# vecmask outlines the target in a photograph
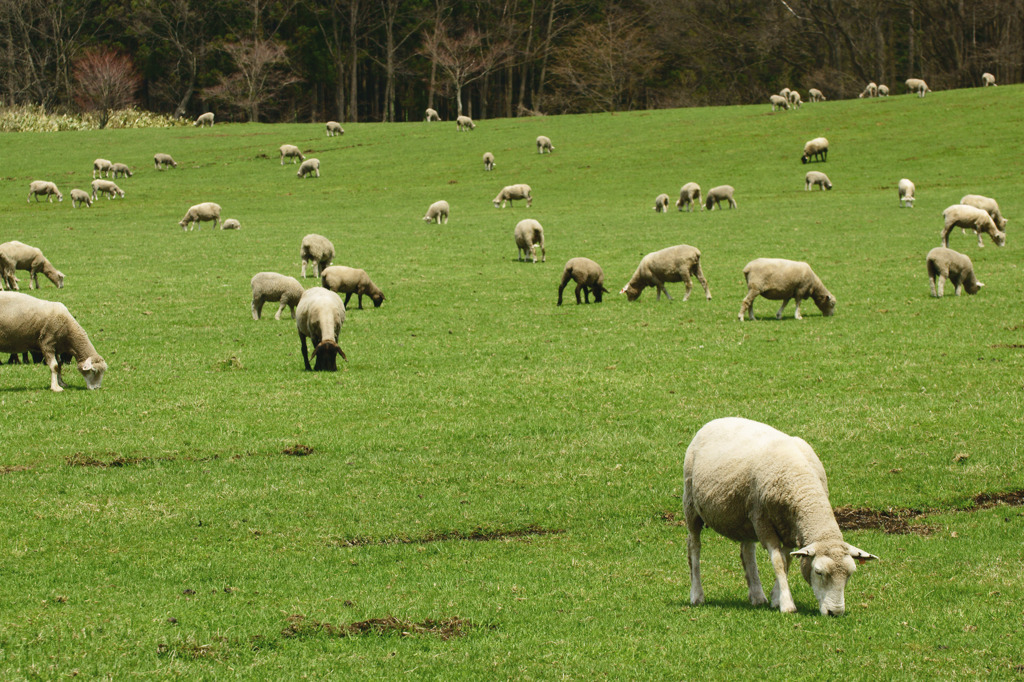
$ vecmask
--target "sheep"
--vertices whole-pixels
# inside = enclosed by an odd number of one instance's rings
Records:
[[[217,228],[221,213],[221,206],[213,202],[205,202],[191,206],[179,224],[183,229],[183,231],[192,230],[194,226],[201,230],[201,222],[206,221],[213,221],[213,229]]]
[[[239,221],[233,218],[229,218],[224,220],[221,224],[220,229],[223,230],[235,230],[240,229],[241,226]]]
[[[924,98],[927,92],[932,92],[924,80],[916,78],[908,78],[905,82],[907,88],[910,93],[916,92],[920,98]]]
[[[551,140],[546,136],[541,135],[536,138],[536,145],[538,150],[538,154],[543,154],[545,150],[550,153],[554,150]]]
[[[97,200],[98,194],[103,193],[107,195],[109,200],[116,197],[125,198],[125,192],[120,188],[113,181],[100,179],[96,179],[91,182],[93,200]]]
[[[778,93],[779,95],[780,96],[784,98],[788,101],[789,100],[789,96],[791,92],[791,88],[785,87]]]
[[[832,190],[832,184],[826,174],[818,171],[808,171],[805,176],[805,191],[811,191],[813,186],[816,185],[823,190]]]
[[[982,74],[983,87],[993,86],[997,86],[995,77],[992,73],[986,72]]]
[[[513,200],[526,199],[528,209],[532,204],[532,195],[530,186],[525,184],[514,184],[516,185],[505,186],[492,201],[495,208],[504,208],[506,200],[511,208]]]
[[[320,178],[320,160],[315,158],[310,158],[304,160],[301,164],[296,175],[300,179],[311,176],[315,173],[316,178]]]
[[[955,294],[960,297],[962,290],[966,290],[969,295],[975,295],[985,285],[976,278],[971,260],[968,256],[944,247],[935,247],[927,253],[926,262],[930,285],[931,297],[943,298],[944,279],[948,279],[955,285]],[[938,278],[938,285],[936,288],[936,278]]]
[[[863,91],[859,94],[858,98],[873,97],[877,97],[878,91],[877,85],[873,82],[869,82]]]
[[[485,152],[483,155],[484,171],[492,171],[495,165],[494,160],[494,155],[490,152]]]
[[[24,270],[30,272],[30,288],[39,289],[38,273],[42,273],[59,289],[63,288],[65,277],[63,273],[56,269],[44,255],[40,249],[17,241],[10,241],[0,245],[0,259],[4,259],[4,278],[14,291],[18,289],[14,275],[14,269]]]
[[[992,218],[996,226],[1000,231],[1004,231],[1008,221],[1001,216],[1000,209],[995,199],[980,195],[968,194],[961,198],[959,203],[976,207],[986,211]]]
[[[908,207],[913,208],[916,188],[914,183],[910,179],[902,178],[898,184],[898,195],[900,207]]]
[[[653,208],[656,212],[663,213],[668,211],[668,205],[671,200],[668,194],[663,193],[656,196],[655,204]]]
[[[789,110],[789,102],[787,98],[783,96],[774,94],[770,96],[771,109],[774,113],[777,109],[782,109]]]
[[[362,299],[365,294],[372,300],[374,307],[380,307],[386,297],[379,287],[374,284],[365,270],[343,266],[331,266],[324,269],[321,273],[321,285],[332,291],[345,294],[344,304],[347,308],[352,294],[357,294],[358,309],[363,309]]]
[[[214,123],[214,112],[208,112],[199,116],[193,124],[194,127],[198,126],[203,127],[212,126]]]
[[[577,304],[580,304],[580,291],[584,293],[584,303],[589,304],[589,294],[593,294],[595,303],[602,303],[603,293],[611,293],[604,286],[604,274],[602,268],[593,260],[583,257],[571,258],[565,265],[558,291],[558,298],[557,305],[561,307],[563,300],[563,291],[570,280],[576,282],[575,295]]]
[[[47,181],[34,181],[30,183],[29,192],[27,198],[27,203],[30,203],[31,197],[36,196],[37,203],[40,196],[47,196],[48,203],[52,203],[53,196],[58,196],[58,202],[63,202],[63,196],[57,187],[55,183]]]
[[[425,121],[429,122],[434,121],[442,121],[438,113],[435,109],[431,108],[427,108],[425,111]]]
[[[112,163],[110,169],[113,178],[124,177],[132,177],[133,174],[127,165],[122,163]]]
[[[890,91],[887,85],[879,84],[877,91],[879,97],[885,97],[889,96]]]
[[[647,254],[643,258],[629,281],[619,292],[627,295],[627,300],[631,302],[638,299],[646,287],[656,287],[658,301],[663,292],[668,300],[673,300],[664,285],[667,282],[684,282],[686,289],[683,301],[687,301],[692,290],[691,276],[695,276],[704,289],[707,301],[711,301],[711,293],[700,264],[701,253],[697,248],[687,245],[677,245]]]
[[[163,153],[158,153],[154,155],[154,164],[157,171],[162,171],[164,166],[169,165],[172,167],[176,168],[178,164],[175,161],[170,155]]]
[[[22,353],[28,351],[40,351],[51,372],[50,390],[60,393],[66,385],[61,375],[60,355],[70,353],[77,361],[77,367],[85,379],[87,389],[99,389],[107,365],[91,343],[86,332],[62,303],[45,301],[20,292],[0,292],[0,353]]]
[[[302,262],[301,272],[303,278],[306,278],[307,263],[312,262],[314,267],[313,271],[314,277],[319,277],[322,270],[330,265],[335,255],[334,245],[327,238],[315,233],[311,233],[303,237],[300,250],[300,258]]]
[[[258,321],[261,317],[262,308],[265,302],[281,302],[274,319],[280,320],[282,311],[288,306],[291,310],[292,319],[296,319],[296,307],[304,291],[303,287],[294,277],[272,272],[259,272],[251,278],[252,299],[251,310],[253,319]]]
[[[341,125],[336,121],[327,121],[326,124],[326,135],[330,137],[338,135],[343,135],[344,131]]]
[[[690,182],[683,185],[680,191],[680,196],[676,203],[677,209],[681,212],[685,206],[688,212],[692,212],[695,206],[700,206],[701,210],[705,210],[702,202],[700,186],[694,182]]]
[[[829,143],[827,139],[823,137],[819,137],[808,141],[805,145],[801,159],[802,163],[805,164],[815,158],[821,162],[826,162],[829,148]]]
[[[72,189],[70,194],[73,204],[73,208],[77,208],[79,204],[83,203],[88,207],[92,207],[92,200],[88,192],[80,189]]]
[[[755,320],[753,309],[753,302],[759,295],[771,300],[783,300],[782,304],[776,314],[776,319],[781,319],[783,311],[791,298],[795,300],[795,320],[801,320],[800,306],[803,299],[811,298],[825,317],[833,316],[837,299],[831,294],[811,268],[808,263],[776,258],[759,258],[749,262],[744,268],[743,273],[749,291],[741,303],[738,319],[742,322],[747,313],[750,320]]]
[[[300,340],[305,369],[309,371],[337,371],[336,359],[338,354],[347,362],[347,357],[338,344],[339,332],[345,320],[346,313],[344,304],[337,293],[321,287],[312,287],[303,293],[296,310],[296,324]],[[314,349],[312,354],[315,364],[311,368],[307,349],[306,339],[311,338]]]
[[[97,178],[97,173],[99,173],[100,177],[107,177],[113,164],[108,159],[98,158],[93,161],[93,179]]]
[[[795,90],[790,93],[790,103],[791,107],[798,109],[802,107],[803,102],[800,94]]]
[[[441,200],[431,204],[423,218],[425,222],[430,223],[435,222],[439,224],[443,221],[447,225],[450,212],[450,208],[447,201]]]
[[[723,185],[712,188],[708,191],[705,201],[705,208],[710,211],[719,206],[722,201],[727,201],[731,209],[737,208],[737,204],[734,198],[734,188],[729,185]]]
[[[470,117],[463,115],[457,116],[457,131],[459,132],[473,130],[476,128],[475,124]]]
[[[791,557],[800,557],[802,575],[812,588],[822,615],[840,616],[845,612],[844,589],[857,564],[879,558],[845,542],[829,502],[827,478],[822,464],[808,443],[797,437],[791,437],[763,423],[736,417],[725,417],[708,422],[698,431],[685,452],[683,501],[691,582],[690,603],[697,606],[705,601],[700,574],[701,533],[705,526],[742,545],[740,555],[748,587],[748,598],[754,606],[768,603],[758,573],[755,554],[757,541],[767,550],[776,576],[769,603],[783,613],[793,613],[797,610],[788,585],[788,569]]]
[[[948,207],[943,211],[944,227],[941,233],[942,246],[948,248],[949,234],[954,227],[974,230],[977,235],[979,248],[983,248],[982,234],[987,232],[997,246],[1004,246],[1006,242],[1006,233],[999,230],[989,213],[982,209],[974,206],[963,204],[956,204]]]
[[[811,102],[817,102],[824,101],[827,99],[824,95],[819,89],[815,88],[810,88],[808,92],[809,92],[809,97]]]
[[[514,229],[514,237],[517,247],[518,261],[528,260],[531,255],[533,264],[537,263],[536,250],[538,244],[542,253],[541,262],[546,262],[546,252],[544,244],[544,233],[541,224],[533,219],[525,219],[518,222]]]
[[[288,144],[280,145],[279,151],[280,153],[280,165],[284,165],[285,158],[291,158],[293,164],[297,162],[296,159],[299,161],[304,161],[306,157],[301,152],[297,146]]]

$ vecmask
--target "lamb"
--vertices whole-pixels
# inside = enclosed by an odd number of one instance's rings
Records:
[[[471,130],[475,130],[475,124],[470,117],[463,115],[457,116],[457,131],[459,132]]]
[[[99,173],[101,177],[107,177],[113,164],[108,159],[96,158],[93,163],[93,179],[97,178],[97,173]]]
[[[993,86],[997,86],[995,77],[992,73],[986,72],[982,74],[983,87]]]
[[[823,190],[832,190],[832,184],[826,174],[818,171],[808,171],[805,176],[805,191],[811,191],[813,186],[817,185],[819,187]]]
[[[671,200],[668,194],[662,193],[657,196],[655,202],[653,209],[657,212],[662,213],[667,212],[669,203]]]
[[[995,199],[980,195],[968,194],[961,198],[960,203],[976,207],[986,211],[992,218],[996,226],[1000,231],[1004,231],[1008,221],[1001,216],[1000,210],[998,204]]]
[[[963,289],[970,295],[976,294],[984,284],[977,279],[973,270],[973,264],[968,256],[944,247],[935,247],[927,254],[926,262],[932,297],[943,298],[943,291],[944,279],[948,279],[955,285],[955,295],[960,296]],[[936,278],[938,278],[938,285],[936,288]]]
[[[206,221],[213,221],[213,229],[217,228],[221,213],[221,206],[213,202],[205,202],[191,206],[184,217],[179,223],[183,231],[190,230],[197,226],[201,231],[201,222]]]
[[[492,171],[495,165],[494,160],[494,155],[490,152],[485,152],[483,155],[484,171]]]
[[[296,319],[296,307],[304,292],[302,285],[295,278],[272,272],[260,272],[253,276],[251,280],[252,297],[251,312],[254,320],[260,320],[262,309],[265,302],[281,302],[274,319],[280,320],[282,311],[288,306],[291,310],[292,319]]]
[[[869,82],[862,93],[860,93],[859,98],[870,97],[877,97],[878,91],[877,85],[873,82]]]
[[[178,164],[175,161],[170,155],[163,153],[158,153],[154,155],[154,164],[157,171],[162,171],[164,166],[169,165],[172,167],[176,168]]]
[[[788,98],[780,95],[773,95],[770,96],[771,109],[774,113],[777,109],[782,109],[789,110],[789,103]]]
[[[824,101],[827,99],[819,89],[815,88],[810,88],[808,92],[809,92],[809,97],[811,102],[817,102]]]
[[[683,185],[680,191],[680,195],[675,205],[680,212],[685,206],[688,212],[692,212],[695,206],[700,206],[702,211],[704,208],[702,202],[700,186],[694,182],[690,182]]]
[[[3,261],[4,278],[13,290],[18,290],[17,282],[14,276],[14,269],[29,271],[30,275],[30,288],[40,289],[38,274],[42,273],[59,289],[63,288],[65,277],[63,273],[56,269],[38,248],[16,241],[10,241],[0,245],[0,261]]]
[[[107,194],[109,200],[115,197],[125,198],[125,192],[120,188],[113,181],[100,179],[96,179],[91,182],[93,200],[97,200],[98,194],[102,193]]]
[[[220,230],[235,230],[240,229],[241,226],[239,220],[232,218],[226,219],[221,223]]]
[[[327,121],[326,124],[326,135],[329,136],[343,135],[344,131],[341,125],[336,121]]]
[[[332,291],[345,294],[344,304],[347,308],[352,294],[357,294],[358,309],[363,309],[362,299],[365,294],[372,300],[374,307],[380,307],[385,300],[385,296],[381,289],[374,284],[365,270],[343,266],[331,266],[324,269],[321,273],[321,283],[323,287]]]
[[[539,154],[543,154],[545,150],[550,153],[554,150],[551,140],[546,136],[541,135],[536,138],[536,144]]]
[[[663,292],[668,300],[673,300],[664,285],[667,282],[684,282],[686,289],[683,301],[687,301],[692,290],[691,276],[695,276],[704,289],[707,301],[711,301],[711,293],[700,264],[701,253],[697,248],[687,245],[677,245],[647,254],[641,260],[630,280],[619,292],[627,295],[627,300],[631,302],[638,299],[646,287],[656,287],[658,301]]]
[[[943,213],[944,221],[944,227],[941,233],[942,245],[948,248],[949,234],[954,227],[974,230],[977,235],[979,248],[983,248],[982,233],[988,233],[995,244],[1000,247],[1006,245],[1006,233],[999,230],[989,213],[980,208],[964,204],[950,205]]]
[[[297,306],[296,313],[296,324],[300,340],[305,369],[309,371],[337,371],[336,359],[338,354],[347,362],[347,357],[338,344],[339,332],[345,320],[345,306],[337,293],[321,287],[312,287],[304,292]],[[310,366],[306,342],[307,338],[312,339],[314,366]]]
[[[435,109],[431,108],[427,108],[425,111],[425,119],[427,122],[436,121],[442,121],[438,113]]]
[[[193,124],[194,127],[198,126],[203,127],[212,126],[214,123],[214,112],[208,112],[199,116]]]
[[[584,303],[589,304],[589,296],[592,292],[596,303],[602,303],[603,293],[610,293],[604,286],[604,274],[602,268],[593,260],[583,257],[577,257],[568,260],[564,268],[560,285],[558,291],[558,300],[557,305],[561,307],[563,300],[563,291],[570,280],[576,282],[575,295],[577,304],[580,304],[580,291],[584,293]]]
[[[898,194],[900,206],[913,208],[916,188],[914,184],[911,180],[904,178],[898,182]]]
[[[314,266],[313,275],[318,278],[322,270],[330,265],[335,255],[335,247],[327,238],[315,233],[305,235],[301,242],[300,255],[302,262],[301,274],[303,278],[306,278],[307,263],[312,262]]]
[[[790,106],[794,108],[800,108],[802,105],[802,100],[801,96],[798,91],[792,90],[789,94],[788,98]]]
[[[300,179],[311,176],[315,173],[316,178],[320,178],[320,161],[315,158],[310,158],[304,160],[301,164],[296,175]]]
[[[442,221],[447,225],[450,212],[450,208],[447,201],[441,200],[431,204],[422,220],[428,223],[436,222],[439,225]]]
[[[786,87],[781,90],[778,94],[784,98],[788,101],[791,92],[791,88]]]
[[[73,208],[77,208],[79,204],[83,203],[88,207],[92,207],[92,200],[88,192],[78,189],[72,189],[70,194],[73,204]]]
[[[691,580],[690,601],[694,606],[705,602],[700,573],[701,532],[705,526],[742,545],[740,555],[748,587],[748,598],[754,606],[768,603],[759,578],[755,557],[757,541],[767,550],[776,577],[769,604],[783,613],[797,612],[789,587],[787,574],[791,557],[800,557],[802,575],[811,586],[822,615],[839,616],[845,613],[844,589],[857,564],[879,558],[845,542],[829,502],[827,478],[823,466],[810,445],[802,439],[785,434],[765,424],[737,417],[711,420],[698,431],[685,452],[683,468],[684,477],[683,506],[687,529],[688,560]]]
[[[111,173],[114,178],[123,177],[132,177],[132,172],[126,164],[120,163],[112,163],[110,169]]]
[[[827,139],[823,137],[819,137],[808,141],[805,145],[801,160],[803,164],[807,164],[810,160],[815,158],[821,162],[826,162],[829,148],[829,143]]]
[[[286,157],[292,159],[292,164],[296,163],[296,158],[300,161],[304,161],[306,157],[301,152],[297,146],[288,144],[280,145],[279,151],[280,153],[280,165],[284,166],[284,161]]]
[[[888,97],[890,92],[889,87],[883,84],[879,84],[877,91],[879,97]]]
[[[30,203],[30,200],[34,194],[38,203],[39,196],[47,196],[48,203],[52,203],[53,196],[58,196],[58,202],[63,202],[63,196],[57,187],[55,183],[47,181],[34,181],[30,183],[29,193],[27,199],[27,203]]]
[[[531,255],[533,264],[537,263],[536,249],[539,244],[542,256],[541,261],[546,261],[546,254],[543,229],[540,223],[533,219],[524,219],[517,223],[514,229],[514,237],[517,247],[518,261],[528,260]]]
[[[99,389],[107,365],[89,340],[88,335],[62,303],[45,301],[17,292],[0,292],[0,353],[23,353],[27,351],[40,351],[51,372],[50,390],[60,393],[67,384],[62,380],[59,356],[66,353],[73,355],[89,389]]]
[[[742,271],[748,287],[748,292],[741,304],[739,319],[741,323],[749,312],[749,320],[754,320],[753,303],[759,294],[769,300],[783,300],[782,304],[776,314],[776,319],[781,319],[783,311],[791,298],[796,301],[795,319],[801,321],[800,306],[803,299],[811,298],[825,317],[833,316],[837,299],[832,295],[807,263],[775,258],[759,258],[748,263]]]
[[[514,184],[516,185],[505,186],[492,201],[493,205],[497,208],[504,208],[506,200],[511,208],[513,200],[526,199],[528,209],[532,204],[532,196],[530,186],[525,184]]]
[[[927,92],[932,92],[924,80],[916,78],[910,78],[905,81],[906,86],[911,93],[916,92],[920,98],[923,98]]]
[[[722,185],[713,188],[708,191],[705,202],[705,208],[710,211],[719,206],[722,201],[727,201],[731,209],[737,208],[736,202],[733,196],[734,192],[734,188],[729,185]]]

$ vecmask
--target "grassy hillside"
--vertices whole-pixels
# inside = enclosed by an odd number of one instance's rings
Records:
[[[0,238],[38,245],[68,278],[62,291],[45,281],[37,296],[66,303],[110,365],[102,390],[89,392],[73,367],[64,394],[50,394],[45,367],[0,367],[2,529],[0,668],[7,679],[142,672],[190,677],[374,677],[568,679],[765,675],[1000,677],[1019,676],[1024,514],[1014,506],[973,510],[975,496],[1024,489],[1021,252],[1024,87],[1006,87],[827,103],[774,114],[765,106],[484,121],[472,133],[456,133],[454,123],[350,124],[343,137],[327,138],[319,124],[4,135],[0,140]],[[832,504],[910,515],[921,534],[847,530],[847,540],[882,557],[850,581],[845,618],[823,619],[797,569],[789,577],[800,614],[789,616],[749,606],[736,544],[707,532],[704,538],[705,607],[691,608],[681,509],[683,452],[701,424],[727,414],[758,419],[810,442],[828,470]],[[337,263],[366,269],[388,297],[381,309],[350,307],[340,342],[350,360],[338,374],[305,373],[292,320],[251,319],[249,278],[262,269],[298,276],[300,238],[313,231],[333,240]],[[976,296],[929,298],[924,257],[939,241],[942,210],[968,192],[995,196],[1010,221],[1005,249],[954,232],[949,246],[970,255],[986,287]],[[761,255],[808,261],[839,301],[835,317],[823,318],[808,300],[802,322],[760,298],[757,322],[737,322],[745,263]],[[648,291],[634,304],[617,294],[645,253],[683,242],[700,248],[713,299],[670,283],[671,303]],[[601,263],[610,293],[600,306],[554,305],[563,263],[576,255]],[[655,214],[654,197],[689,182],[736,187],[737,211]],[[128,197],[73,211],[69,189],[87,188],[98,156],[130,164],[136,175],[118,182]],[[242,230],[182,232],[177,223],[191,204],[215,200]],[[548,261],[518,263],[512,227],[527,216],[545,227]],[[285,142],[322,161],[322,178],[300,181],[276,151]],[[530,183],[534,206],[494,209],[490,201],[503,184]],[[24,201],[31,179],[55,180],[67,198],[60,205]],[[828,163],[802,166],[803,142],[822,134],[832,141]],[[453,206],[449,225],[427,225],[420,219],[430,202],[444,198]],[[344,626],[390,616],[397,628],[340,638]],[[902,176],[918,184],[916,208],[899,209],[895,186]],[[805,171],[827,171],[835,190],[804,192]],[[463,637],[418,632],[453,617]],[[171,153],[180,167],[160,173],[150,162],[155,152]],[[536,155],[536,135],[552,137],[555,153]],[[483,152],[496,155],[495,171],[483,172]]]

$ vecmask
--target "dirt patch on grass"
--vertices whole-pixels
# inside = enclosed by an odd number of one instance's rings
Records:
[[[992,349],[1019,349],[1024,348],[1024,344],[993,344],[989,346]]]
[[[23,465],[9,465],[7,466],[0,466],[0,475],[4,475],[10,473],[28,471],[33,469],[33,466]]]
[[[314,450],[311,446],[300,444],[296,444],[286,448],[282,452],[282,454],[293,456],[308,456],[312,454]]]
[[[564,529],[550,529],[531,524],[522,528],[504,530],[479,528],[467,532],[461,531],[429,532],[425,535],[413,537],[405,536],[398,536],[387,538],[342,538],[334,540],[331,544],[347,547],[377,545],[406,544],[422,544],[447,541],[496,541],[520,539],[538,536],[564,534]]]
[[[975,496],[973,500],[975,506],[963,511],[973,511],[991,508],[1003,504],[1011,506],[1024,506],[1024,490],[1013,491],[1000,493],[981,493]]]
[[[213,455],[206,457],[193,457],[189,456],[179,457],[168,456],[155,458],[149,457],[125,457],[112,452],[107,454],[111,459],[99,459],[80,452],[65,457],[65,466],[82,467],[109,468],[117,468],[151,462],[173,462],[177,461],[200,462],[205,462],[219,459],[219,455]]]
[[[923,518],[924,514],[921,510],[903,509],[892,509],[883,511],[845,506],[833,509],[837,522],[842,530],[861,530],[870,529],[881,530],[890,534],[908,534],[929,535],[935,530],[926,524],[917,522]]]
[[[364,635],[394,635],[402,637],[409,637],[415,635],[425,635],[436,636],[444,640],[463,636],[470,630],[480,626],[457,616],[439,619],[428,619],[418,622],[399,619],[393,616],[337,625],[317,621],[300,614],[294,614],[287,619],[288,625],[281,631],[281,635],[286,638],[316,636],[322,634],[333,637],[346,637]]]

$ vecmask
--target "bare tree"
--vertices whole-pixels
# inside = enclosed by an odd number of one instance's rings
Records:
[[[205,91],[206,97],[212,100],[220,100],[237,106],[244,111],[249,121],[258,121],[261,106],[274,97],[281,89],[298,81],[289,71],[285,45],[273,40],[247,40],[222,46],[231,57],[238,71],[226,77],[217,85]]]
[[[76,99],[85,111],[94,110],[98,112],[100,129],[105,128],[112,110],[124,108],[134,103],[134,96],[141,83],[141,78],[136,72],[130,58],[104,48],[99,48],[87,52],[74,63],[75,93]]]
[[[481,34],[474,29],[470,29],[457,36],[452,34],[446,24],[442,23],[434,33],[426,36],[422,52],[435,63],[437,67],[448,80],[454,92],[458,115],[463,115],[462,91],[467,85],[480,79],[502,65],[509,57],[511,47],[505,42],[486,45]]]
[[[397,57],[403,44],[417,33],[422,23],[418,22],[401,33],[397,33],[400,8],[408,4],[401,0],[379,0],[380,14],[380,25],[384,33],[384,41],[383,45],[378,44],[379,49],[383,52],[383,58],[374,58],[375,62],[385,69],[384,122],[395,121],[396,71],[402,61]]]

